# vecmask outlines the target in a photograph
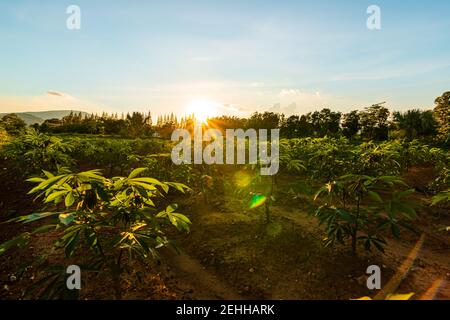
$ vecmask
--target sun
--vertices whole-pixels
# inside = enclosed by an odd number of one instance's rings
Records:
[[[186,108],[188,114],[194,114],[196,120],[202,123],[207,123],[207,119],[218,115],[218,108],[219,104],[215,102],[207,100],[201,99],[197,99],[199,100],[194,100],[189,103]]]

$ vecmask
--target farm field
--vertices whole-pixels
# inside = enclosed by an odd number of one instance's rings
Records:
[[[141,312],[148,319],[161,314],[163,319],[295,319],[307,314],[320,318],[329,316],[386,317],[388,306],[402,305],[401,314],[415,313],[428,304],[449,309],[450,281],[450,1],[277,0],[251,1],[216,0],[126,1],[79,0],[75,1],[0,1],[0,298],[4,313],[30,312],[44,316],[105,317],[105,310],[125,319]]]
[[[395,286],[395,292],[412,293],[418,298],[430,293],[430,288],[440,282],[440,287],[431,293],[437,299],[450,299],[450,288],[447,283],[450,271],[450,237],[445,228],[450,225],[449,205],[445,201],[437,203],[435,196],[448,185],[449,152],[444,148],[430,146],[418,140],[394,140],[382,142],[353,142],[345,138],[283,138],[280,142],[280,172],[274,176],[261,176],[258,165],[174,165],[169,157],[174,142],[161,138],[134,139],[106,136],[67,134],[46,134],[29,130],[2,145],[2,178],[4,190],[0,203],[4,221],[24,216],[20,221],[1,224],[1,295],[3,299],[52,298],[67,294],[60,287],[65,280],[56,276],[62,273],[55,267],[71,264],[88,265],[80,299],[281,299],[286,300],[309,299],[351,299],[374,295],[366,286],[366,268],[371,265],[381,266],[383,285],[402,273]],[[131,173],[136,177],[150,177],[157,180],[142,180],[124,194],[127,207],[164,209],[176,204],[173,208],[183,214],[169,220],[158,227],[169,242],[161,240],[161,249],[152,249],[135,237],[122,246],[109,249],[125,253],[120,259],[119,280],[110,274],[108,263],[100,263],[85,253],[89,250],[95,258],[96,253],[87,233],[78,235],[73,246],[70,241],[61,243],[73,226],[106,223],[98,231],[98,241],[110,241],[109,233],[101,234],[102,228],[129,228],[125,221],[84,221],[81,217],[87,194],[103,175],[108,179],[118,176],[127,177]],[[27,193],[37,184],[41,184],[45,179],[25,181],[29,177],[41,176],[43,167],[51,181],[53,175],[62,177],[79,172],[89,172],[77,186],[90,185],[72,204],[66,193],[48,198],[67,184],[47,193],[47,204]],[[355,198],[361,208],[358,236],[353,248],[351,228]],[[157,198],[156,194],[144,194],[142,189],[156,193],[160,182],[168,181],[175,183],[158,203],[143,200]],[[347,188],[347,207],[330,197],[342,197],[342,188]],[[361,190],[361,200],[350,192],[361,182],[368,187]],[[419,242],[420,247],[405,270],[404,264]],[[93,207],[85,210],[94,215],[105,209]],[[94,201],[100,202],[102,196],[98,189]],[[58,212],[49,216],[39,213]],[[21,239],[10,244],[12,239]]]

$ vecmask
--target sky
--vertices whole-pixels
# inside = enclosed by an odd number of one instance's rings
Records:
[[[179,115],[185,114],[193,103],[206,108],[214,108],[217,113],[244,116],[256,111],[270,111],[302,114],[326,107],[344,112],[383,102],[394,111],[415,108],[433,108],[434,99],[450,88],[450,1],[377,0],[255,1],[214,0],[202,1],[163,1],[39,0],[0,0],[0,112],[15,112],[72,109],[94,112],[109,112],[150,111],[155,115],[173,112]],[[66,11],[70,5],[77,5],[81,10],[80,30],[68,30],[66,23],[70,15]],[[381,30],[371,30],[367,26],[369,5],[377,5],[381,11]]]

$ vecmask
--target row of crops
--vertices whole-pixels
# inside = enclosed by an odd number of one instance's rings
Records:
[[[162,179],[181,179],[192,180],[190,174],[186,174],[190,169],[173,165],[169,157],[172,145],[169,141],[158,139],[130,139],[79,137],[65,137],[51,136],[31,130],[2,147],[2,157],[9,159],[12,166],[19,168],[26,175],[39,173],[43,170],[55,171],[58,167],[102,169],[107,175],[123,174],[133,168],[141,166],[148,167],[151,173]],[[290,174],[296,173],[295,167],[301,166],[303,175],[315,180],[327,182],[349,173],[373,176],[392,175],[400,175],[413,166],[422,165],[432,165],[436,170],[437,178],[430,187],[431,191],[441,191],[449,186],[450,154],[446,149],[425,145],[419,141],[394,140],[379,143],[367,142],[355,144],[345,138],[326,138],[281,139],[280,143],[280,164]]]
[[[383,251],[387,244],[386,231],[399,238],[401,228],[412,229],[419,205],[429,206],[449,202],[450,168],[450,153],[446,150],[416,141],[395,140],[380,143],[368,142],[356,144],[345,138],[326,138],[284,139],[280,141],[280,171],[277,176],[265,177],[259,175],[258,165],[238,166],[174,165],[170,159],[171,142],[159,139],[137,139],[133,140],[102,137],[53,136],[30,130],[1,147],[1,156],[7,169],[15,171],[34,186],[30,191],[42,204],[42,211],[10,219],[9,222],[38,223],[35,227],[0,245],[0,255],[13,248],[24,246],[39,233],[55,234],[54,250],[59,250],[66,259],[80,258],[91,270],[108,270],[114,285],[115,297],[122,298],[120,279],[134,260],[144,262],[149,259],[158,259],[158,248],[172,244],[165,232],[172,227],[182,233],[189,230],[191,222],[177,202],[187,194],[203,194],[202,201],[211,204],[211,200],[228,192],[228,196],[239,199],[248,210],[260,210],[266,216],[266,223],[272,223],[271,209],[282,196],[306,200],[308,212],[316,217],[321,225],[325,226],[325,246],[349,245],[355,255],[359,246],[367,250],[374,248]],[[417,203],[411,196],[416,192],[400,177],[416,166],[433,166],[435,174],[424,191],[435,197],[428,203]],[[54,268],[38,284],[34,283],[41,296],[48,298],[67,294],[64,284],[65,274],[62,269]],[[282,181],[287,176],[291,182],[302,182],[315,192],[293,189]]]

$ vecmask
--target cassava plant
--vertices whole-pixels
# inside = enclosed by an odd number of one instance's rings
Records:
[[[9,221],[27,223],[44,219],[46,224],[40,226],[32,232],[23,234],[18,237],[0,245],[0,254],[10,247],[24,245],[33,233],[54,232],[57,236],[57,240],[53,245],[56,250],[63,249],[66,259],[88,259],[87,265],[109,272],[114,285],[115,298],[120,299],[122,295],[120,281],[121,275],[133,260],[145,262],[149,259],[158,257],[157,249],[171,243],[165,235],[165,228],[171,225],[180,231],[188,231],[191,222],[187,217],[177,211],[177,204],[162,205],[163,197],[173,190],[184,193],[190,189],[184,184],[169,182],[162,182],[153,178],[140,176],[147,170],[143,167],[132,171],[128,177],[115,177],[111,179],[104,177],[98,169],[75,174],[63,168],[56,176],[44,170],[45,178],[32,178],[27,181],[38,184],[29,192],[38,196],[51,210],[19,217]],[[60,291],[56,280],[61,273],[57,270],[56,275],[48,277],[50,288],[45,290],[48,299]]]
[[[410,220],[416,216],[415,203],[407,199],[410,194],[414,193],[414,189],[407,189],[407,185],[398,177],[392,176],[373,177],[362,175],[346,175],[330,183],[319,189],[314,198],[315,203],[321,200],[321,204],[313,211],[320,224],[326,224],[326,234],[325,243],[328,247],[339,243],[344,244],[347,239],[351,239],[351,250],[354,255],[357,251],[357,243],[362,244],[366,250],[371,250],[372,246],[383,252],[386,242],[381,233],[388,227],[396,238],[400,237],[400,226],[409,228],[406,222],[401,219]],[[395,188],[403,186],[406,190],[397,192]]]
[[[6,159],[10,160],[12,166],[18,168],[24,173],[29,174],[39,172],[43,169],[46,170],[56,170],[58,166],[67,166],[72,165],[73,161],[68,154],[72,149],[72,146],[61,139],[57,137],[47,135],[39,132],[33,129],[28,129],[27,131],[14,140],[4,146],[3,153]]]
[[[434,206],[440,204],[449,204],[450,202],[450,189],[447,190],[442,192],[436,195],[432,198],[432,204],[430,205]],[[448,232],[450,231],[450,226],[446,226],[448,227],[445,227],[442,229]]]

